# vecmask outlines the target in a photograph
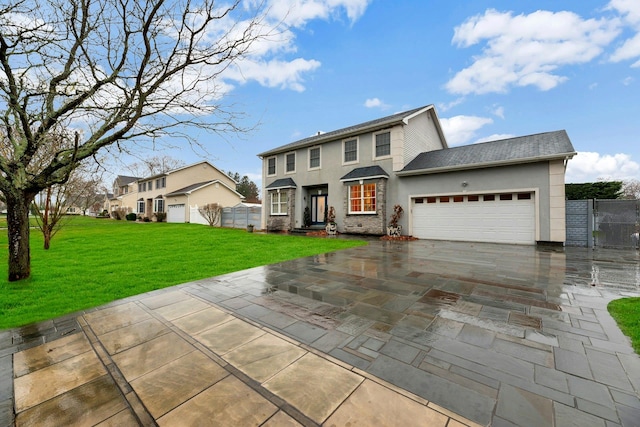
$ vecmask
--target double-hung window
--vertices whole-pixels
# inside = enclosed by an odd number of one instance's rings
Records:
[[[343,141],[343,164],[356,163],[358,160],[358,139],[351,139]]]
[[[314,147],[309,149],[309,169],[317,169],[321,167],[321,148],[319,147]]]
[[[166,186],[166,177],[164,177],[156,179],[156,189],[165,188]]]
[[[273,192],[270,194],[271,200],[271,215],[287,215],[287,202],[288,200],[286,192],[281,192]]]
[[[389,156],[391,153],[390,132],[382,132],[384,133],[379,133],[375,135],[375,158]]]
[[[267,174],[268,176],[272,176],[276,174],[276,157],[271,157],[267,159]]]
[[[366,184],[354,184],[349,187],[349,213],[353,214],[376,213],[376,183],[368,183]]]
[[[141,200],[138,200],[138,213],[141,214],[145,213],[145,202],[143,199],[139,199]]]
[[[164,200],[160,198],[156,198],[155,200],[154,198],[154,212],[164,212]]]
[[[285,156],[285,172],[288,173],[292,173],[296,171],[296,156],[295,152],[291,153],[287,153]]]

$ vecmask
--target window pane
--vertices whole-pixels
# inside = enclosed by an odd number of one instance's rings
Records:
[[[376,135],[376,157],[387,156],[385,155],[390,155],[390,132],[379,134]]]
[[[275,157],[268,159],[268,175],[274,175],[276,172],[276,161]]]
[[[350,212],[361,212],[362,208],[361,201],[361,196],[362,194],[360,185],[354,185],[350,187],[350,196],[349,194],[350,202]]]
[[[315,168],[320,167],[320,148],[314,148],[309,150],[309,157],[310,155],[309,166],[311,168]]]
[[[352,162],[357,161],[357,140],[351,140],[349,141],[345,141],[344,146],[344,162]]]
[[[500,198],[501,201],[512,200],[512,194],[501,194],[499,198]]]
[[[295,153],[291,153],[286,155],[286,172],[291,172],[295,171]]]

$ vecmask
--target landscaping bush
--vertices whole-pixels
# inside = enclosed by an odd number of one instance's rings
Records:
[[[167,214],[164,212],[157,212],[155,215],[157,223],[158,222],[164,222],[166,218]]]
[[[128,213],[126,216],[126,220],[129,221],[135,221],[137,219],[137,215],[134,213]]]

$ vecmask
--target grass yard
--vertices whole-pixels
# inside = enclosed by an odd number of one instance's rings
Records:
[[[25,281],[11,283],[7,281],[7,232],[2,230],[0,237],[0,329],[10,328],[57,317],[67,313],[101,305],[122,298],[178,284],[249,268],[366,244],[357,240],[319,238],[273,234],[248,233],[243,230],[213,228],[194,224],[141,223],[74,216],[54,238],[48,251],[44,251],[42,235],[38,229],[31,229],[32,277]]]
[[[640,354],[640,297],[636,297],[634,298],[625,298],[612,301],[608,304],[608,310],[611,315],[616,321],[622,332],[630,338],[634,349],[637,354]]]

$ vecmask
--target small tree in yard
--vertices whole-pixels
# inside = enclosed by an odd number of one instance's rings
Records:
[[[275,34],[274,27],[265,23],[264,3],[235,0],[223,4],[213,0],[150,0],[141,2],[126,0],[10,0],[0,5],[0,191],[7,206],[9,281],[27,279],[31,273],[29,238],[29,210],[35,196],[44,190],[67,182],[73,170],[84,160],[112,147],[120,151],[130,151],[140,141],[156,142],[168,136],[181,137],[205,151],[196,139],[187,135],[183,128],[190,126],[217,133],[246,131],[238,125],[239,115],[225,106],[223,73],[251,55],[254,44]],[[72,144],[51,150],[58,136],[69,139]]]
[[[216,225],[219,221],[221,217],[222,208],[219,204],[215,203],[211,203],[198,208],[199,213],[204,217],[208,224],[212,227]]]

